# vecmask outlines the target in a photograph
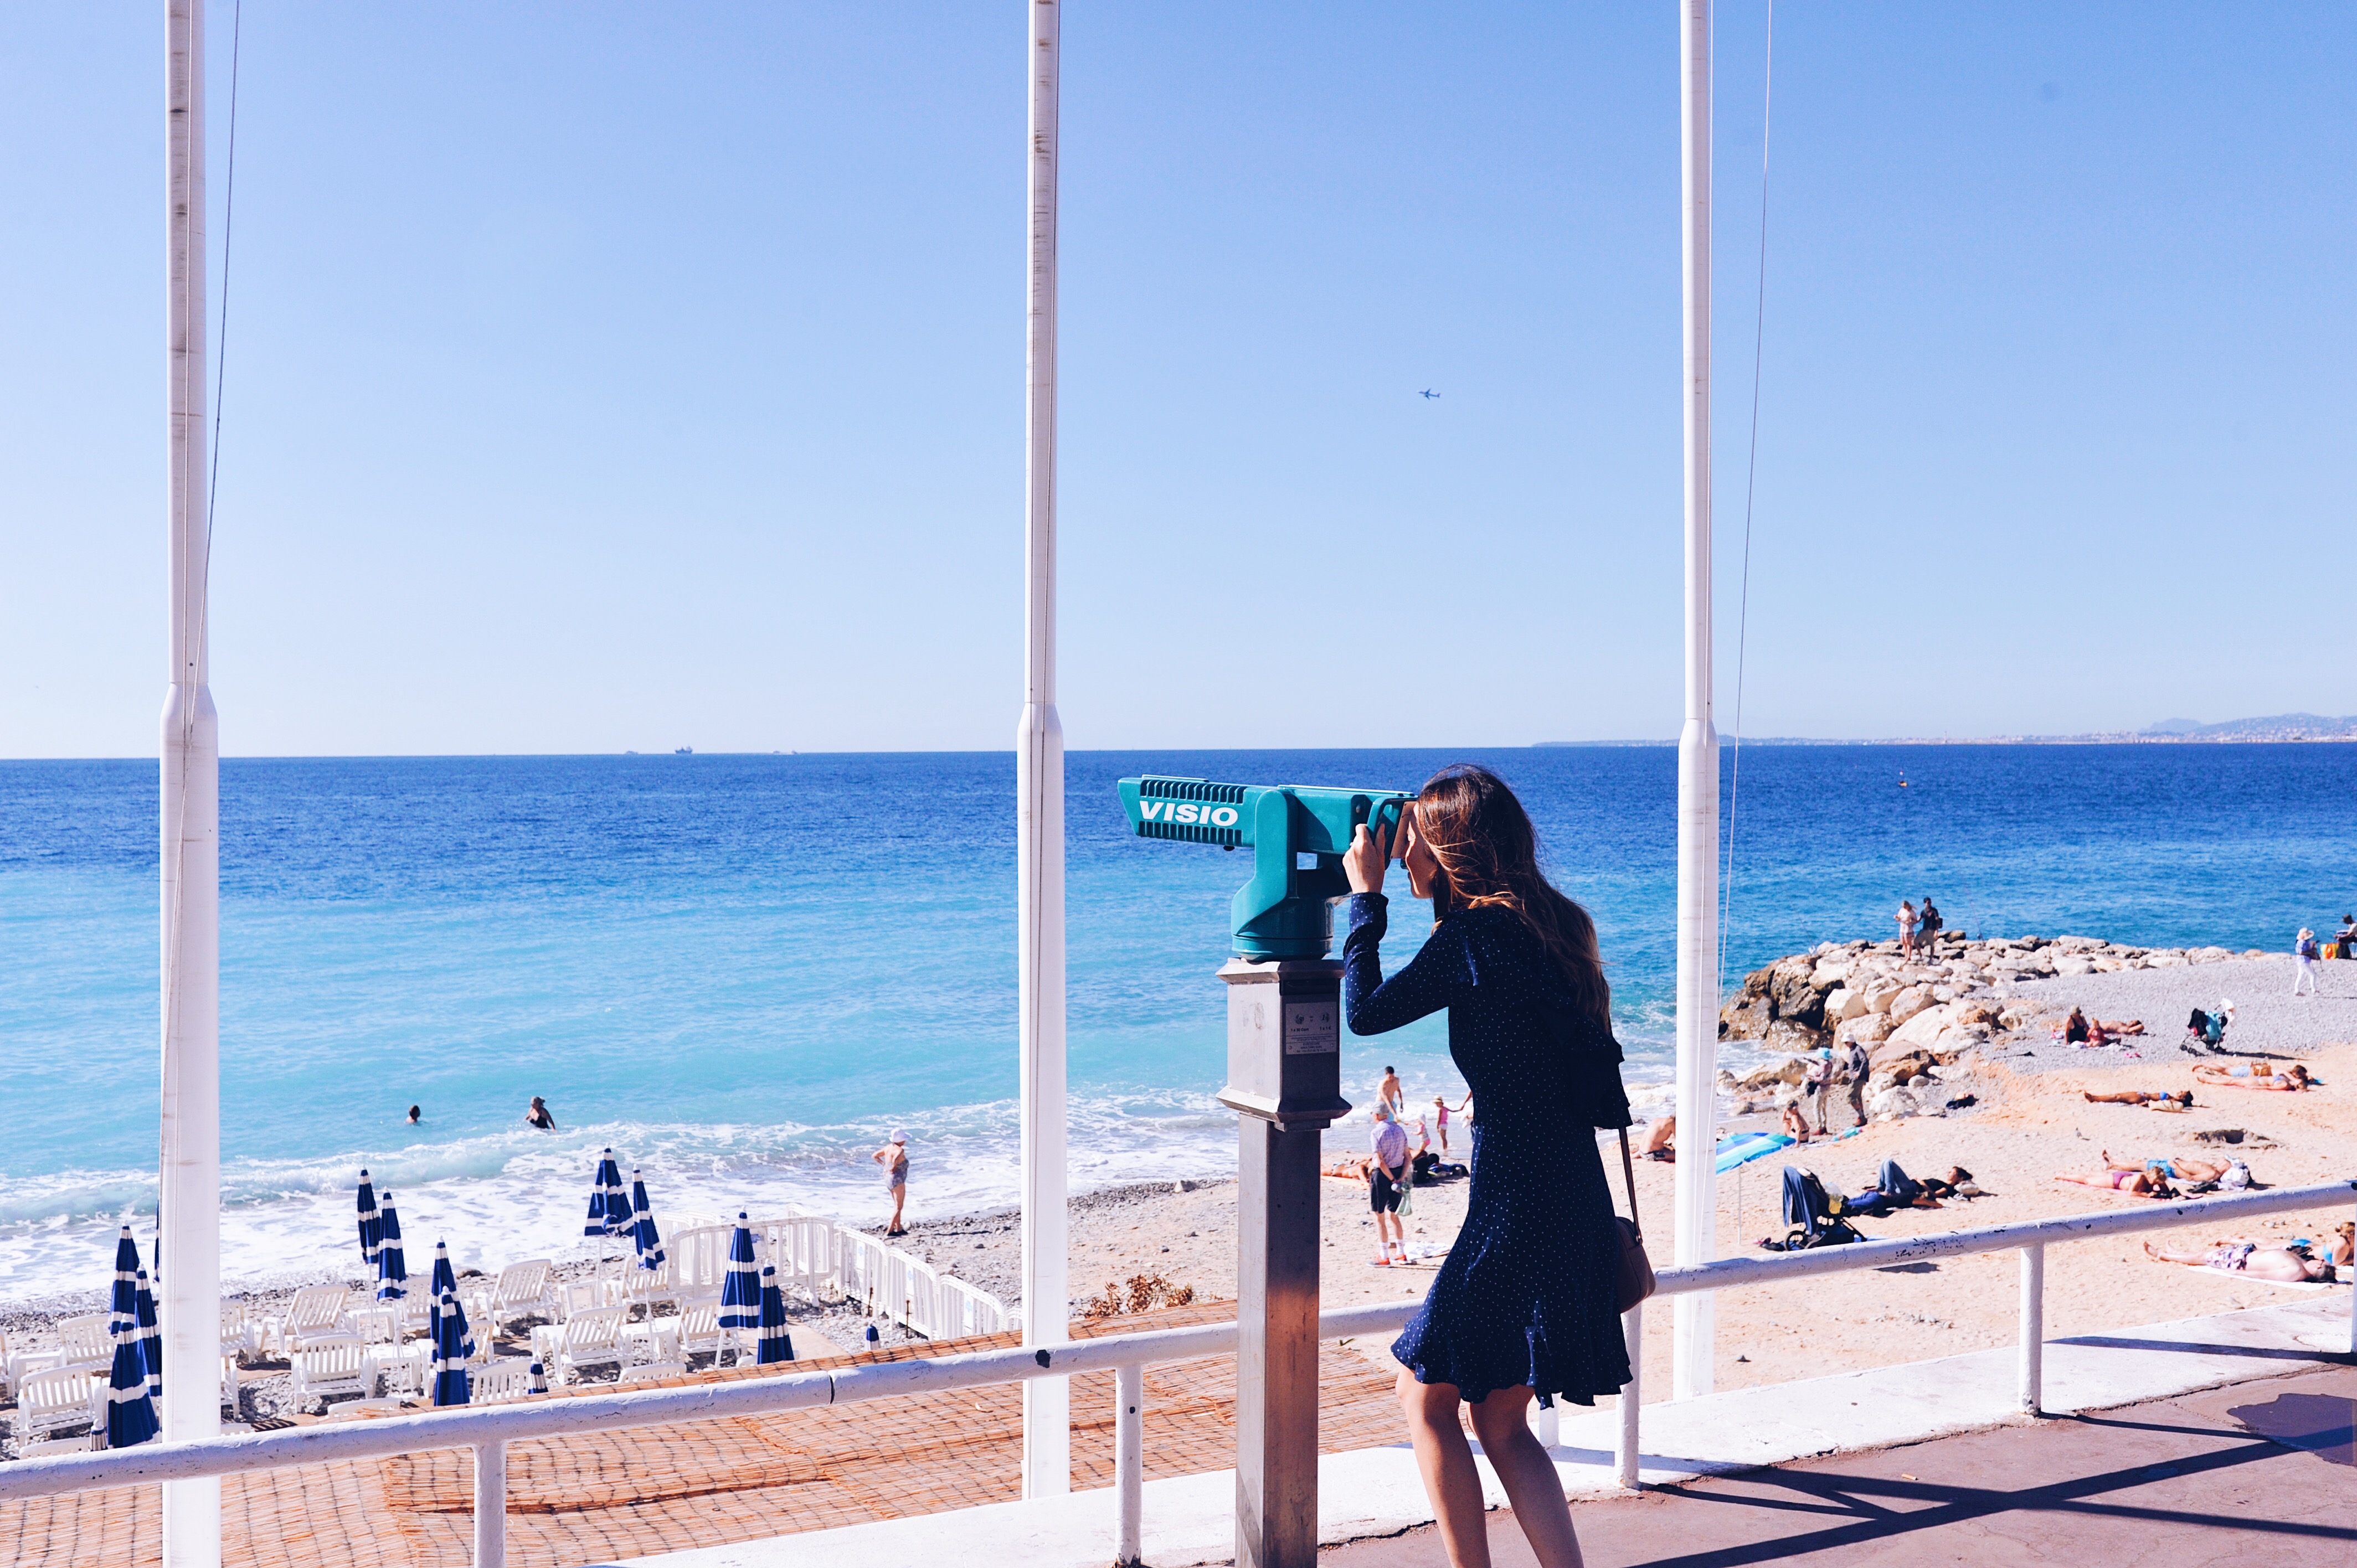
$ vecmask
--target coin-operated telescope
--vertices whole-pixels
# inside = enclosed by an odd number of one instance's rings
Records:
[[[1330,959],[1332,902],[1350,892],[1341,860],[1361,824],[1388,856],[1396,852],[1402,811],[1415,795],[1396,790],[1227,784],[1195,779],[1146,776],[1122,779],[1117,788],[1138,837],[1253,850],[1254,874],[1231,904],[1232,959],[1218,972],[1227,989],[1229,1074],[1219,1100],[1240,1113],[1236,1562],[1264,1568],[1311,1568],[1316,1549],[1320,1132],[1352,1108],[1340,1094],[1340,963]]]
[[[1331,946],[1331,903],[1350,891],[1340,864],[1357,826],[1366,824],[1379,843],[1391,848],[1403,807],[1414,800],[1413,792],[1299,786],[1249,786],[1181,778],[1139,777],[1119,781],[1124,807],[1138,837],[1254,849],[1254,873],[1231,903],[1233,952],[1245,959],[1323,959]]]

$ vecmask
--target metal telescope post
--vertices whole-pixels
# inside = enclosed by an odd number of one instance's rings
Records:
[[[1239,1568],[1312,1568],[1317,1546],[1318,1424],[1319,1133],[1351,1108],[1340,1096],[1340,962],[1324,959],[1259,961],[1234,958],[1217,972],[1228,987],[1229,1083],[1217,1098],[1240,1113],[1237,1425],[1235,1560]]]

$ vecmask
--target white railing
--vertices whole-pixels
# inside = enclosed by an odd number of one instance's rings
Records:
[[[0,1500],[468,1446],[475,1450],[475,1568],[505,1568],[505,1448],[509,1443],[650,1424],[676,1423],[1104,1370],[1115,1372],[1116,1563],[1136,1564],[1142,1545],[1143,1369],[1146,1365],[1233,1354],[1238,1329],[1232,1322],[1081,1340],[1052,1348],[1010,1349],[853,1366],[775,1378],[524,1402],[175,1444],[154,1443],[115,1451],[31,1459],[0,1466]],[[2357,1182],[2338,1183],[1768,1256],[1730,1259],[1658,1273],[1661,1295],[1737,1287],[1986,1251],[2018,1250],[2023,1252],[2019,1392],[2023,1410],[2036,1412],[2042,1392],[2042,1254],[2050,1243],[2348,1203]],[[1622,1391],[1616,1461],[1621,1485],[1636,1487],[1640,1452],[1641,1305],[1623,1316],[1633,1378]],[[1401,1328],[1421,1305],[1413,1300],[1324,1312],[1318,1319],[1321,1339]],[[1555,1412],[1539,1412],[1540,1436],[1553,1445]],[[2357,1335],[2357,1292],[2352,1292],[2352,1333]]]
[[[1019,1325],[1019,1314],[983,1290],[936,1271],[923,1260],[823,1217],[790,1207],[783,1218],[748,1221],[759,1262],[777,1268],[779,1286],[816,1305],[848,1299],[867,1313],[898,1323],[928,1338],[943,1339],[997,1333]],[[733,1223],[686,1226],[667,1241],[675,1277],[690,1289],[716,1293],[725,1279]]]

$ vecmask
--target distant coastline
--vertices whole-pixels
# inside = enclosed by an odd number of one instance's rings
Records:
[[[1988,745],[2279,744],[2309,742],[2357,742],[2357,715],[2335,717],[2297,714],[2204,725],[2193,720],[2171,719],[2132,732],[2096,732],[2071,735],[2011,735],[1972,736],[1900,736],[1861,739],[1788,736],[1720,736],[1722,745],[1738,740],[1752,746],[1825,746]],[[1534,748],[1588,747],[1664,747],[1677,745],[1675,738],[1534,742]]]

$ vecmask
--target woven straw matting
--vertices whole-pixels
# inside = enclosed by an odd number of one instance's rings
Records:
[[[1020,1497],[1020,1388],[1007,1384],[756,1416],[518,1443],[508,1453],[508,1562],[516,1568],[557,1568],[1004,1501]],[[472,1551],[471,1451],[456,1449],[226,1477],[223,1484],[224,1563],[231,1568],[465,1568]],[[14,1564],[109,1568],[159,1563],[158,1490],[151,1487],[0,1503],[0,1547]],[[1151,1367],[1146,1379],[1145,1447],[1148,1478],[1224,1469],[1233,1465],[1234,1360],[1220,1358]],[[1320,1348],[1320,1447],[1329,1452],[1398,1442],[1403,1429],[1389,1375],[1331,1343]],[[1114,1482],[1113,1374],[1073,1378],[1072,1487],[1105,1487]],[[1209,1304],[1072,1326],[1075,1337],[1218,1321],[1232,1314],[1233,1304]],[[794,1363],[793,1370],[1013,1347],[1013,1333]],[[732,1380],[772,1371],[747,1368],[677,1381]]]

